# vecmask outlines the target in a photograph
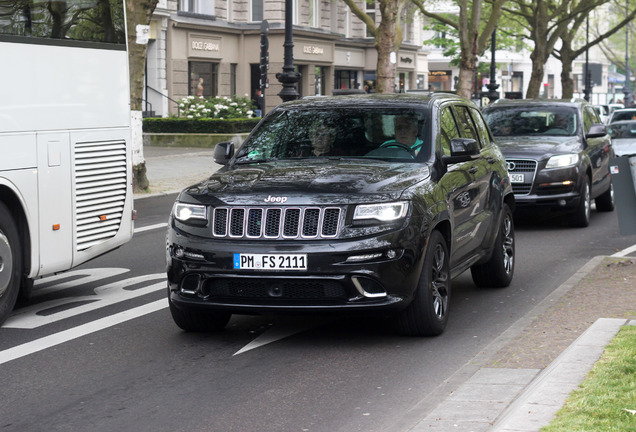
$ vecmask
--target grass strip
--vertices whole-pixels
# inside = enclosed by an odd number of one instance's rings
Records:
[[[636,326],[624,326],[606,348],[603,354],[599,360],[577,390],[573,391],[549,426],[542,428],[540,432],[636,432]]]

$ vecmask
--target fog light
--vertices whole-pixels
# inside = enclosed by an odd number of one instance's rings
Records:
[[[348,263],[359,262],[371,260],[382,257],[382,253],[376,253],[372,254],[368,254],[352,256],[348,257],[346,261]]]
[[[564,206],[566,205],[566,201],[563,199],[562,199],[558,201],[558,205],[560,206]]]
[[[180,246],[175,246],[173,250],[174,251],[174,255],[178,258],[183,258],[184,254],[184,252],[183,248],[179,247]]]
[[[397,256],[397,252],[394,250],[388,250],[386,253],[386,257],[389,259],[393,259]]]

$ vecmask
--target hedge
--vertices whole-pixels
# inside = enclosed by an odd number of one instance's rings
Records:
[[[229,120],[221,119],[210,119],[206,118],[202,119],[172,118],[143,118],[143,132],[156,133],[217,133],[221,134],[234,133],[243,133],[250,132],[262,118],[233,119]]]

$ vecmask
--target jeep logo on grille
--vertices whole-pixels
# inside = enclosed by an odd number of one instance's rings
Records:
[[[511,171],[515,170],[516,165],[515,162],[509,161],[506,162],[508,172],[509,171]]]
[[[268,196],[265,200],[264,198],[264,202],[274,203],[278,203],[282,204],[286,202],[288,198],[286,197],[278,197]]]

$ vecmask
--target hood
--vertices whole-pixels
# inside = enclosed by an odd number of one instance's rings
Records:
[[[276,204],[296,205],[319,204],[344,204],[364,202],[380,202],[400,199],[406,189],[430,177],[429,167],[422,163],[389,163],[375,160],[319,159],[317,160],[293,160],[229,166],[223,168],[208,179],[183,191],[178,199],[216,205],[262,205],[269,202]]]
[[[612,145],[614,152],[617,157],[624,156],[636,156],[636,138],[612,138]]]
[[[578,137],[574,136],[563,137],[545,136],[496,136],[495,141],[506,158],[514,157],[525,158],[530,158],[538,160],[545,159],[556,154],[578,153],[583,149]]]

